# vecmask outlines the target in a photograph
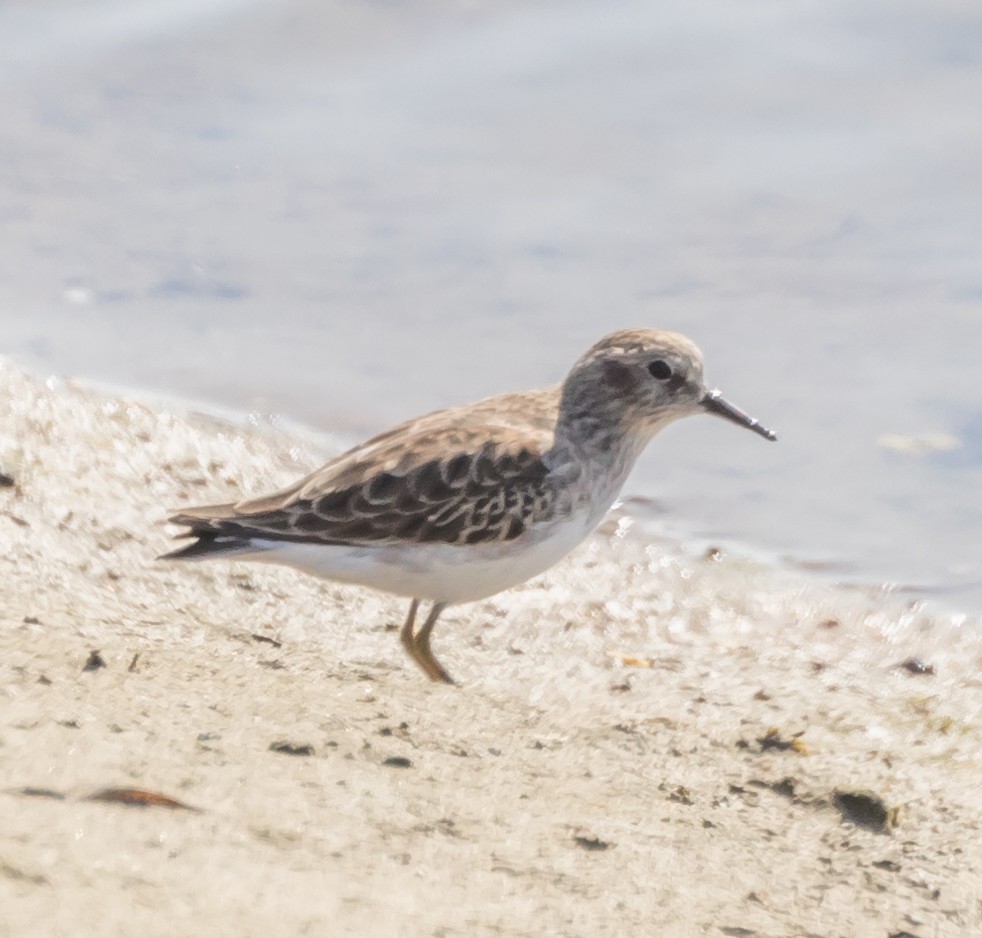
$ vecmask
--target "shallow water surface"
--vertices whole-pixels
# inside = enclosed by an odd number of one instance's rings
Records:
[[[279,3],[55,3],[0,7],[0,95],[6,127],[0,157],[0,351],[35,369],[120,384],[246,411],[272,412],[354,437],[416,413],[516,387],[551,384],[600,334],[637,324],[685,331],[704,348],[710,381],[782,435],[776,446],[717,421],[687,421],[659,436],[639,465],[628,490],[653,500],[648,524],[708,542],[735,541],[841,578],[893,582],[951,605],[982,609],[982,277],[978,260],[982,151],[982,10],[920,1],[742,5],[706,0],[668,11],[646,3],[330,5],[301,0]]]

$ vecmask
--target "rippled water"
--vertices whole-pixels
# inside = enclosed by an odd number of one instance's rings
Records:
[[[733,400],[782,433],[778,446],[710,419],[681,423],[656,440],[629,483],[651,525],[702,541],[732,540],[841,578],[893,581],[950,605],[982,609],[982,267],[979,263],[982,147],[982,8],[926,2],[692,3],[669,11],[647,3],[414,4],[224,3],[55,3],[0,6],[0,351],[37,370],[80,376],[247,411],[272,412],[355,437],[417,412],[504,390],[558,381],[583,348],[612,328],[641,325],[683,330],[705,349],[708,375]]]

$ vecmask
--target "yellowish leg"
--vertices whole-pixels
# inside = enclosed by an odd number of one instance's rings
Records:
[[[416,634],[414,631],[414,623],[419,604],[419,599],[413,599],[405,622],[400,633],[401,643],[409,655],[431,680],[451,684],[455,683],[446,671],[433,655],[430,648],[430,635],[439,616],[447,604],[435,603],[424,623]]]
[[[419,664],[414,639],[414,623],[417,611],[420,603],[418,599],[413,599],[411,603],[407,617],[403,626],[400,632],[400,640],[404,648],[411,658]]]
[[[432,680],[452,685],[456,683],[435,657],[430,648],[430,636],[438,618],[446,607],[446,603],[435,603],[424,623],[415,636],[415,643],[418,654],[417,660]]]

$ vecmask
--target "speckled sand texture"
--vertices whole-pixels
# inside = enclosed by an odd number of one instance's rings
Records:
[[[14,482],[0,490],[0,936],[484,936],[962,936],[982,934],[979,622],[903,609],[888,597],[819,587],[730,556],[702,556],[670,543],[645,544],[616,518],[549,575],[487,602],[451,609],[435,636],[435,649],[463,686],[433,686],[405,661],[395,633],[405,603],[269,567],[157,564],[169,541],[163,521],[167,507],[260,492],[314,466],[321,458],[307,442],[35,381],[8,364],[0,367],[0,470]],[[882,831],[847,822],[833,804],[835,791],[872,791],[891,813]],[[95,802],[85,797],[108,787],[134,787],[171,796],[198,811]],[[913,656],[934,674],[895,667]],[[84,670],[94,650],[105,665]]]

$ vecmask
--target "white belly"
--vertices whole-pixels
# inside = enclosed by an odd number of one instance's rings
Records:
[[[600,519],[584,511],[546,529],[539,529],[509,542],[459,546],[443,544],[353,547],[254,539],[255,552],[235,554],[236,559],[284,564],[317,576],[341,582],[363,585],[394,594],[436,602],[456,603],[481,599],[521,583],[553,566],[586,537]]]

